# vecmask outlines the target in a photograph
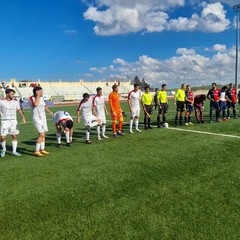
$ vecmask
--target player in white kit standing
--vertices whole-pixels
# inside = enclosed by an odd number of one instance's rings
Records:
[[[135,124],[136,130],[137,132],[141,132],[138,127],[139,123],[140,109],[140,99],[139,84],[134,84],[134,88],[128,95],[128,104],[130,111],[131,115],[130,124],[129,122],[130,128],[130,133],[133,133],[132,126],[133,128],[133,123],[135,120]]]
[[[92,113],[93,105],[93,100],[88,93],[84,93],[83,96],[83,98],[80,103],[77,110],[77,122],[80,123],[80,110],[81,112],[82,118],[84,122],[84,124],[86,128],[86,144],[91,144],[90,137],[90,128],[100,125],[101,121],[101,120]]]
[[[99,87],[95,90],[97,91],[97,95],[94,96],[93,101],[93,113],[101,120],[102,128],[102,136],[103,138],[107,138],[109,137],[105,135],[106,129],[106,115],[104,114],[108,114],[106,106],[104,97],[102,94],[102,88]],[[100,127],[101,126],[97,126],[97,130],[98,140],[101,140]]]
[[[57,133],[56,134],[58,145],[57,145],[60,149],[61,147],[61,139],[62,127],[65,134],[66,140],[66,146],[71,147],[70,143],[72,142],[73,130],[73,120],[69,113],[65,111],[56,111],[58,112],[54,113],[54,118],[53,120],[55,124]]]
[[[17,136],[19,133],[18,125],[17,124],[17,111],[19,112],[22,118],[22,121],[25,125],[26,121],[26,120],[24,115],[21,109],[18,101],[14,99],[15,90],[11,89],[6,89],[5,91],[6,97],[0,100],[0,105],[1,125],[1,146],[2,148],[1,157],[4,157],[6,152],[6,139],[7,135],[11,135],[12,137],[12,154],[15,156],[21,156],[21,154],[16,151],[17,149]]]
[[[48,130],[47,122],[46,117],[46,112],[48,112],[53,117],[53,113],[49,110],[44,101],[43,96],[43,92],[42,87],[38,86],[33,89],[33,94],[34,95],[29,98],[32,112],[32,120],[34,125],[37,130],[39,135],[36,142],[36,148],[34,154],[34,155],[38,157],[42,157],[43,155],[47,155],[50,153],[46,151],[45,150],[45,134]]]

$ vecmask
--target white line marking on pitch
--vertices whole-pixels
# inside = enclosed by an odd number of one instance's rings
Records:
[[[172,130],[181,131],[196,133],[201,134],[212,135],[225,137],[236,138],[240,139],[240,136],[233,135],[223,134],[216,133],[206,132],[193,130],[183,129],[177,128],[173,128],[169,127],[168,129]]]

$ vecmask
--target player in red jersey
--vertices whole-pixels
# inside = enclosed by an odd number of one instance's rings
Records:
[[[227,116],[229,120],[230,118],[230,110],[232,107],[233,113],[234,118],[237,118],[236,113],[236,108],[237,98],[237,94],[236,90],[231,82],[229,85],[229,89],[227,90],[226,95],[228,99],[227,104]]]
[[[210,89],[207,95],[207,97],[210,101],[210,123],[214,122],[212,120],[212,113],[215,108],[216,114],[216,122],[219,122],[220,121],[219,117],[220,119],[219,113],[220,115],[219,99],[220,93],[220,89],[217,89],[217,85],[216,83],[212,83],[212,89]]]
[[[206,100],[206,95],[202,94],[195,96],[194,101],[195,116],[198,123],[204,123],[203,110],[204,101]],[[198,110],[200,114],[200,118],[199,120],[198,114]]]

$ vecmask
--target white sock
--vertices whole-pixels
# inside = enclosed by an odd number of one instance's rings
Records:
[[[86,140],[89,140],[90,138],[90,134],[86,129]]]
[[[45,149],[45,142],[41,142],[40,145],[40,149],[43,150]]]
[[[99,138],[100,136],[100,125],[98,125],[97,128],[97,134]]]
[[[12,141],[12,152],[15,153],[17,149],[17,141]]]
[[[69,131],[65,134],[66,140],[67,141],[65,142],[70,143],[70,136]]]
[[[6,141],[2,142],[1,141],[2,150],[5,151],[6,151]]]
[[[136,119],[135,122],[136,129],[138,129],[139,121],[140,120]]]
[[[58,144],[61,144],[61,133],[56,133],[57,140]]]
[[[102,125],[102,135],[105,135],[106,129],[106,125],[104,125],[106,124]]]
[[[36,152],[39,152],[40,150],[41,143],[40,145],[40,143],[36,143]]]
[[[129,125],[130,127],[130,131],[132,131],[133,121],[133,119],[130,119]]]

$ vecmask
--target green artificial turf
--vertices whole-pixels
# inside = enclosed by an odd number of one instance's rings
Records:
[[[50,155],[39,158],[33,156],[37,134],[32,124],[29,110],[25,110],[26,119],[30,122],[25,125],[20,125],[19,146],[18,150],[22,153],[22,157],[15,157],[11,155],[10,137],[8,140],[8,154],[0,160],[0,239],[100,239],[104,240],[115,239],[227,239],[240,239],[240,209],[240,152],[239,147],[240,139],[214,135],[209,135],[190,132],[178,131],[173,127],[174,117],[174,108],[171,101],[167,120],[173,129],[156,128],[145,130],[140,126],[143,132],[132,134],[128,133],[128,124],[124,125],[125,136],[116,139],[112,138],[111,123],[108,121],[107,135],[111,138],[97,141],[94,128],[91,134],[92,145],[85,145],[85,133],[83,125],[75,122],[74,131],[74,141],[71,148],[64,146],[61,150],[56,147],[55,129],[52,120],[48,121],[49,131],[46,139],[46,148]],[[231,119],[230,122],[198,124],[176,128],[240,136],[239,125],[240,119]],[[75,115],[76,107],[53,107],[51,111],[66,110]],[[156,121],[156,111],[151,118],[154,126]],[[208,107],[206,102],[205,113],[207,123]],[[126,103],[122,106],[129,116]]]

